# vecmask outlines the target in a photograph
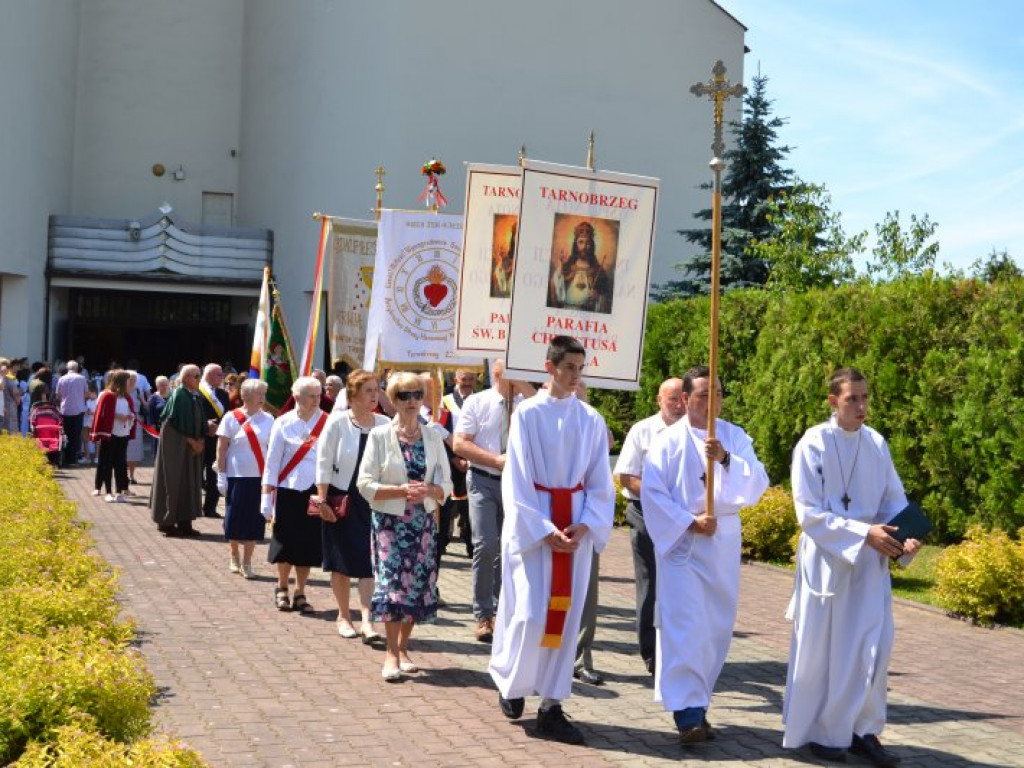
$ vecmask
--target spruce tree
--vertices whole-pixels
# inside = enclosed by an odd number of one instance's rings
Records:
[[[774,195],[790,191],[793,173],[782,165],[791,147],[778,145],[778,130],[786,123],[785,119],[772,115],[772,101],[766,96],[768,77],[759,73],[752,79],[752,85],[744,99],[744,121],[729,123],[735,145],[725,152],[726,169],[723,180],[721,285],[725,288],[764,285],[768,278],[768,265],[748,251],[751,240],[767,240],[774,229],[767,217],[767,201]],[[678,230],[689,242],[699,245],[704,250],[680,262],[676,268],[682,273],[680,279],[657,286],[653,294],[660,299],[681,295],[706,294],[710,292],[710,274],[712,235],[710,227]],[[712,210],[708,208],[694,213],[694,219],[711,222]],[[710,191],[710,183],[701,187]]]

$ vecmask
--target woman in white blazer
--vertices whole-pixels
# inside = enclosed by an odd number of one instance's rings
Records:
[[[318,442],[316,475],[317,497],[323,521],[322,530],[323,570],[330,573],[332,589],[339,609],[337,624],[338,633],[344,638],[361,637],[365,644],[383,642],[383,638],[374,629],[370,614],[370,602],[374,586],[371,552],[371,511],[368,503],[356,488],[358,470],[370,432],[375,427],[391,424],[388,418],[375,412],[381,387],[374,373],[356,369],[349,374],[345,389],[347,408],[335,407]],[[359,631],[354,630],[350,617],[350,581],[357,578],[361,619]],[[346,514],[341,518],[336,515],[328,501],[337,499],[347,495],[348,503]]]
[[[437,573],[436,554],[439,510],[452,489],[449,464],[441,437],[435,430],[420,422],[419,415],[424,393],[418,377],[411,373],[402,372],[391,375],[386,393],[397,409],[392,423],[372,429],[361,463],[356,487],[372,508],[372,541],[375,570],[375,588],[371,601],[371,615],[374,620],[384,622],[387,646],[382,676],[388,682],[398,681],[403,673],[414,673],[419,671],[408,655],[408,643],[415,623],[435,620],[437,608]]]

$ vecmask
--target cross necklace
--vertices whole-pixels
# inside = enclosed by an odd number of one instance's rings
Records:
[[[853,478],[859,456],[863,432],[858,428],[857,446],[850,474],[847,479],[843,467],[841,453],[834,429],[830,431],[836,451],[837,460],[843,485],[843,494],[841,501],[845,511],[849,511],[849,506],[852,500],[848,493],[849,485]]]
[[[698,455],[704,459],[703,463],[706,470],[701,474],[699,478],[703,485],[706,487],[707,483],[707,460],[704,454],[705,445],[694,432],[687,417],[686,427],[687,433],[697,449]]]

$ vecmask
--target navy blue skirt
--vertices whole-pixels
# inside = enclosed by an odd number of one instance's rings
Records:
[[[266,522],[260,511],[261,499],[261,477],[234,477],[228,479],[228,488],[225,500],[227,509],[224,521],[224,530],[225,538],[230,541],[264,541]]]
[[[369,505],[353,486],[349,492],[349,510],[347,516],[333,523],[322,522],[323,570],[342,574],[352,578],[372,578],[374,575],[371,552],[371,511]],[[340,491],[331,485],[329,495],[333,496]]]

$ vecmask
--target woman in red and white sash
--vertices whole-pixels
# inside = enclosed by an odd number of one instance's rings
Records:
[[[262,484],[261,511],[265,518],[272,521],[272,535],[268,555],[269,562],[277,565],[278,584],[275,590],[275,603],[279,610],[310,613],[314,610],[305,597],[305,587],[311,567],[322,563],[321,520],[318,507],[309,515],[309,499],[315,492],[316,442],[329,416],[319,408],[321,385],[317,378],[300,377],[291,385],[296,408],[280,416],[275,422],[271,431]],[[290,601],[288,593],[289,579],[294,566],[297,587]]]
[[[233,573],[241,573],[245,579],[253,578],[252,556],[257,542],[264,541],[265,521],[260,509],[262,477],[270,435],[274,422],[273,417],[263,409],[268,383],[255,379],[248,379],[240,386],[241,407],[227,413],[220,423],[217,432],[218,441],[216,459],[218,491],[226,498],[226,513],[223,529],[231,551],[229,570]],[[239,543],[243,546],[241,560],[239,554]]]

